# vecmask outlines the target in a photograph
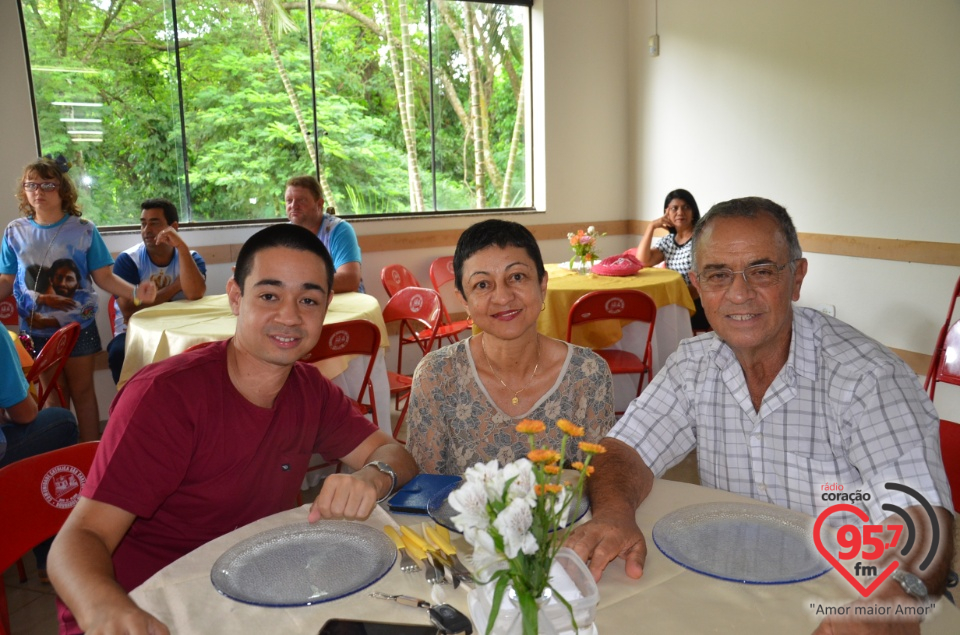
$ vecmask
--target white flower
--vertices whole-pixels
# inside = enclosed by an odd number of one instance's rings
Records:
[[[567,237],[569,239],[573,238],[574,234],[573,232],[568,232]]]
[[[504,510],[500,512],[493,524],[503,538],[504,544],[504,555],[511,559],[516,557],[520,551],[529,555],[537,552],[539,548],[537,541],[529,530],[532,524],[533,518],[531,508],[521,499],[510,502]]]
[[[468,468],[464,475],[465,480],[482,483],[485,489],[487,497],[491,500],[502,500],[504,494],[505,484],[505,480],[497,460],[492,460],[485,464],[481,463],[475,464],[472,468]]]
[[[589,226],[587,229],[587,233],[592,235],[593,234],[597,231],[596,230],[594,226]]]
[[[487,501],[486,491],[483,483],[471,480],[467,480],[462,486],[450,493],[448,500],[451,506],[460,513],[450,519],[461,532],[473,528],[485,530],[489,525],[489,520],[486,509]]]
[[[493,539],[487,531],[475,528],[464,531],[464,539],[474,548],[471,558],[476,572],[481,580],[487,580],[495,571],[508,567],[507,562],[503,554],[497,552]]]
[[[532,462],[525,458],[521,458],[506,465],[503,470],[503,474],[506,482],[514,478],[508,490],[508,500],[521,500],[531,507],[535,507],[536,503],[536,495],[534,489],[536,481]]]

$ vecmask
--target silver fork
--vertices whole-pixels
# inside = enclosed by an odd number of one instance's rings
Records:
[[[392,526],[384,526],[385,533],[394,541],[401,556],[401,562],[400,567],[401,571],[408,573],[420,571],[420,568],[407,552],[406,546],[400,536]]]

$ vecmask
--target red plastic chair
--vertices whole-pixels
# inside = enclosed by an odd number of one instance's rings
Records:
[[[446,323],[444,318],[445,310],[442,299],[440,299],[441,313],[440,323],[435,334],[429,330],[425,330],[412,334],[400,337],[399,344],[400,355],[405,347],[415,343],[421,350],[425,340],[435,336],[434,340],[439,347],[444,339],[453,344],[459,340],[458,335],[463,329],[458,326],[452,326]],[[424,288],[410,271],[402,265],[397,264],[384,267],[381,272],[381,281],[387,294],[391,297],[401,290],[408,288]]]
[[[62,405],[66,408],[68,403],[58,382],[59,377],[77,341],[81,329],[79,323],[73,322],[59,329],[47,342],[41,350],[27,376],[27,382],[36,385],[38,409],[43,407],[52,390],[55,389]],[[53,370],[46,387],[42,386],[41,375],[49,370]]]
[[[301,361],[313,363],[346,355],[362,355],[370,357],[357,395],[352,400],[362,414],[370,414],[374,424],[378,424],[378,414],[376,410],[373,384],[371,376],[380,349],[381,333],[377,325],[367,320],[361,319],[324,325],[318,343]]]
[[[945,321],[939,333],[924,386],[933,401],[938,383],[960,386],[960,321],[950,324],[960,292],[960,279],[959,277],[952,294]],[[951,487],[953,501],[955,509],[960,509],[960,423],[941,419],[940,424],[940,436],[941,454],[947,477]]]
[[[435,340],[438,336],[438,327],[441,315],[440,298],[436,291],[420,287],[411,287],[400,290],[390,298],[383,310],[383,317],[386,324],[400,322],[399,335],[402,340],[405,332],[410,333],[424,355],[432,349]],[[413,377],[402,373],[402,347],[398,352],[398,372],[388,371],[390,393],[399,409],[401,400],[403,404],[400,415],[393,431],[393,437],[400,442],[398,435],[408,407]]]
[[[430,266],[429,273],[433,287],[442,296],[442,289],[445,285],[454,283],[454,277],[453,256],[446,256],[435,259]],[[473,319],[457,320],[452,320],[449,312],[441,297],[442,322],[441,331],[446,327],[455,332],[455,338],[460,333],[466,331],[472,331]]]
[[[951,330],[951,323],[956,303],[960,294],[960,278],[958,276],[948,308],[946,318],[941,328],[936,341],[928,372],[925,379],[924,385],[924,389],[929,391],[930,396],[932,401],[935,391],[935,384],[934,377],[940,366],[943,358],[948,331]]]
[[[367,320],[361,319],[325,325],[322,329],[320,337],[316,345],[301,361],[313,363],[346,355],[364,355],[369,358],[363,379],[356,397],[350,397],[357,410],[364,415],[370,414],[375,425],[379,425],[371,376],[380,349],[381,335],[379,326]],[[308,468],[307,472],[317,471],[333,465],[337,466],[334,472],[340,472],[342,465],[339,461],[326,461]]]
[[[0,542],[0,571],[6,570],[30,549],[56,534],[77,502],[99,443],[92,441],[53,451],[18,461],[0,469],[0,518],[4,519],[3,538]],[[0,635],[10,635],[9,614],[4,586],[0,583]]]
[[[108,317],[112,336],[116,338],[115,324],[116,320],[117,308],[116,304],[117,300],[116,296],[111,295],[107,304],[108,310]]]
[[[650,296],[638,290],[593,291],[581,297],[572,305],[568,318],[566,341],[572,342],[573,327],[601,320],[622,320],[637,321],[649,323],[643,358],[631,352],[619,350],[595,350],[608,364],[612,374],[640,374],[636,394],[640,395],[646,374],[648,383],[653,378],[652,365],[652,338],[656,320],[657,306]]]
[[[19,317],[17,313],[17,307],[16,300],[12,294],[0,302],[0,323],[7,327],[12,327],[15,329],[19,327]]]

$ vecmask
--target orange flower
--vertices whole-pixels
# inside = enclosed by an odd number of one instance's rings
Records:
[[[599,444],[584,442],[580,442],[579,447],[582,451],[588,454],[601,454],[606,452],[606,448]]]
[[[592,466],[586,466],[586,470],[583,462],[577,461],[571,464],[572,468],[582,472],[585,472],[587,476],[591,476],[596,469]]]
[[[564,433],[572,437],[580,437],[584,436],[584,428],[576,425],[565,419],[559,419],[556,424]]]
[[[533,450],[527,454],[527,458],[534,463],[540,463],[544,464],[555,463],[560,460],[560,456],[558,452],[548,449],[536,449],[538,450]]]
[[[515,429],[520,433],[529,434],[537,434],[545,431],[545,424],[539,420],[525,419],[518,423]]]
[[[560,473],[560,466],[554,464],[544,466],[544,472],[551,475],[556,475]]]
[[[559,494],[563,490],[563,486],[559,484],[548,483],[544,485],[539,484],[535,485],[535,494],[540,497],[546,493]]]

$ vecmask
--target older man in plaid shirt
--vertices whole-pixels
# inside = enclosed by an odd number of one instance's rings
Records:
[[[876,523],[888,515],[880,507],[887,502],[908,510],[921,528],[929,524],[914,498],[885,488],[887,482],[898,482],[922,494],[937,512],[942,537],[934,565],[922,573],[913,566],[927,550],[915,547],[906,567],[922,579],[930,593],[942,593],[952,552],[951,496],[938,445],[939,418],[912,370],[887,349],[843,322],[794,305],[808,267],[787,210],[767,199],[751,198],[718,203],[699,223],[694,234],[694,267],[691,274],[714,332],[684,342],[603,442],[608,452],[596,458],[596,475],[589,485],[594,519],[577,530],[568,542],[590,566],[598,580],[605,566],[618,556],[624,559],[628,576],[640,577],[646,554],[646,542],[635,521],[635,510],[649,493],[654,480],[696,447],[701,483],[816,516],[836,501],[824,501],[824,486],[842,484],[845,492],[869,494],[869,501],[859,503]],[[870,597],[872,601],[916,602],[892,578]],[[857,626],[849,622],[822,625],[823,632]]]

